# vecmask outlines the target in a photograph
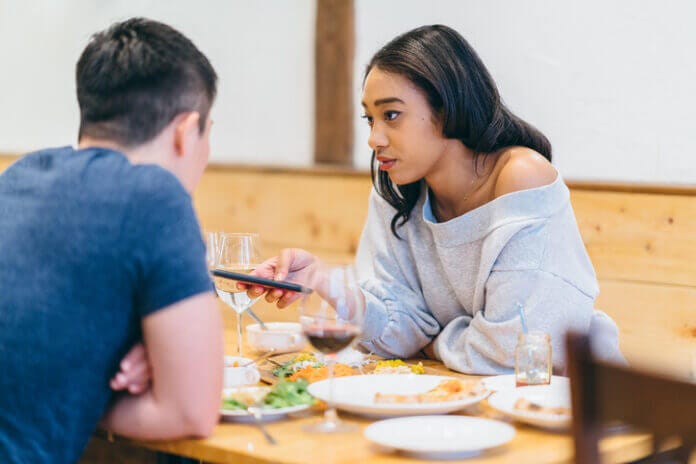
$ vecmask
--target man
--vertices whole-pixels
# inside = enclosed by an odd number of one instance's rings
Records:
[[[112,432],[145,440],[208,435],[218,420],[223,357],[222,326],[206,267],[204,246],[189,194],[199,181],[209,155],[210,110],[216,93],[216,74],[206,57],[184,36],[165,24],[143,19],[129,19],[93,36],[77,63],[77,94],[81,115],[78,150],[68,147],[42,150],[25,156],[0,175],[0,452],[0,463],[76,462],[98,422]],[[142,337],[151,370],[151,387],[137,396],[123,393],[113,397],[109,385],[125,353]]]

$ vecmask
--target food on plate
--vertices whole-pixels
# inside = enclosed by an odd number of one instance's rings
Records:
[[[294,381],[299,379],[303,379],[310,383],[312,383],[329,378],[328,377],[328,367],[324,365],[317,366],[309,365],[294,373],[288,377],[289,380]],[[344,364],[338,363],[334,365],[333,372],[334,377],[341,377],[354,375],[353,368]]]
[[[425,371],[422,362],[414,365],[410,365],[399,359],[395,359],[391,360],[384,360],[377,362],[373,374],[424,374]]]
[[[469,397],[477,396],[485,392],[485,389],[478,380],[447,379],[449,380],[444,380],[434,387],[426,392],[422,393],[408,394],[397,394],[375,393],[375,403],[391,403],[395,404],[418,403],[424,403],[447,402],[460,400]]]
[[[308,381],[301,379],[297,381],[290,381],[284,380],[271,387],[255,387],[239,388],[222,398],[222,409],[231,410],[244,410],[253,405],[261,402],[263,407],[275,409],[301,405],[310,405],[314,404],[316,400],[307,392]]]
[[[253,387],[249,388],[242,388],[236,389],[233,393],[222,398],[222,409],[234,410],[237,409],[247,409],[248,406],[252,405],[265,398],[271,392],[271,387]]]
[[[563,416],[571,416],[571,409],[567,407],[559,407],[544,406],[540,404],[530,401],[524,398],[519,398],[513,406],[513,409],[528,412],[554,415]]]
[[[273,375],[280,378],[288,377],[298,371],[308,367],[320,367],[326,365],[318,360],[315,355],[308,353],[301,353],[273,370]]]
[[[291,381],[295,381],[299,379],[303,379],[311,383],[328,378],[328,369],[325,363],[312,354],[308,353],[303,353],[296,356],[273,370],[273,375],[282,379],[286,378]],[[351,366],[341,363],[334,364],[334,376],[337,377],[352,375],[355,373]]]

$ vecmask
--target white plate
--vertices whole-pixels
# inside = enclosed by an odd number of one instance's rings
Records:
[[[452,377],[429,375],[403,374],[390,374],[388,375],[359,375],[334,378],[333,404],[338,408],[353,413],[378,417],[384,417],[406,415],[422,415],[447,413],[460,410],[467,406],[477,403],[486,397],[490,393],[486,390],[479,395],[465,398],[457,401],[425,403],[401,404],[388,404],[376,403],[374,399],[376,393],[390,394],[411,394],[424,393],[438,385],[441,381],[452,379]],[[329,402],[329,384],[327,379],[309,385],[308,392],[324,402]]]
[[[493,393],[488,399],[488,403],[494,408],[519,421],[544,428],[558,430],[567,429],[571,423],[572,415],[559,415],[533,412],[515,409],[514,404],[520,398],[545,406],[570,408],[571,404],[569,384],[557,383],[552,385],[532,386],[510,389],[506,389]]]
[[[515,429],[510,425],[499,421],[465,416],[423,416],[419,417],[407,417],[385,420],[374,423],[365,428],[364,434],[367,439],[382,446],[403,451],[417,455],[421,458],[442,459],[450,459],[468,457],[490,448],[496,447],[508,442],[515,436]]]
[[[487,377],[482,380],[482,382],[486,389],[493,391],[499,391],[505,389],[511,389],[516,388],[515,374],[510,374],[508,375],[500,375],[491,377]],[[569,384],[569,379],[566,377],[553,375],[551,379],[551,384]]]
[[[261,419],[265,421],[277,420],[282,418],[291,413],[302,411],[308,409],[311,405],[299,405],[282,408],[260,408]],[[223,418],[243,422],[254,421],[253,415],[246,410],[234,409],[220,409],[220,413]],[[244,387],[240,388],[236,388],[224,389],[223,394],[223,398],[231,395],[235,392],[243,389],[248,391],[253,390],[269,390],[269,387]]]

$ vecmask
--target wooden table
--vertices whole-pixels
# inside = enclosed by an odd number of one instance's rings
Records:
[[[181,440],[154,442],[134,441],[116,437],[116,442],[193,458],[206,462],[251,464],[262,463],[304,463],[329,464],[377,463],[381,464],[427,462],[418,460],[412,457],[379,449],[364,438],[363,428],[375,421],[341,412],[342,420],[359,425],[358,431],[345,434],[310,434],[303,431],[301,426],[321,419],[317,410],[304,415],[266,424],[268,430],[278,441],[278,445],[269,445],[255,425],[230,422],[220,423],[209,438],[202,440]],[[512,422],[518,432],[515,438],[504,446],[476,457],[465,459],[469,463],[567,463],[573,461],[573,443],[570,433],[554,433]],[[651,446],[651,437],[645,434],[630,433],[606,437],[600,445],[605,462],[624,462],[638,459],[647,455]],[[460,413],[509,421],[494,411],[484,401]],[[466,378],[477,378],[452,372],[436,361],[425,361],[424,364],[445,374]]]

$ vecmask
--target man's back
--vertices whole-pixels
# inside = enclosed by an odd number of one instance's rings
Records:
[[[126,350],[140,337],[140,318],[185,298],[211,289],[205,266],[204,248],[188,194],[172,174],[152,165],[133,165],[119,152],[97,148],[75,151],[70,147],[33,153],[11,166],[0,178],[0,342],[0,462],[75,462],[110,399],[109,380]]]

